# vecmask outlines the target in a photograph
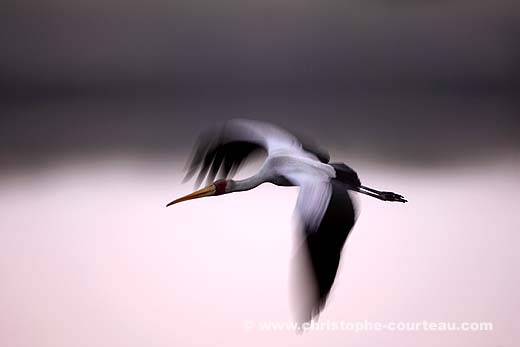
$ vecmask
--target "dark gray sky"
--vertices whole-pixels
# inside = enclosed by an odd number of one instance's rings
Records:
[[[404,1],[204,1],[117,1],[8,0],[0,14],[0,37],[1,137],[0,164],[8,165],[19,162],[47,161],[65,156],[109,152],[142,153],[186,153],[201,127],[209,123],[237,116],[270,120],[309,135],[330,148],[349,148],[353,152],[411,163],[438,162],[518,152],[520,127],[517,98],[520,76],[520,5],[514,0]]]
[[[20,86],[101,87],[123,88],[134,84],[167,85],[182,88],[199,85],[253,87],[276,85],[305,86],[387,86],[463,84],[467,87],[498,87],[511,82],[511,74],[518,74],[520,5],[515,0],[403,1],[236,1],[185,1],[163,0],[139,1],[76,1],[50,0],[45,2],[19,0],[6,2],[0,15],[2,25],[0,69],[3,81]]]

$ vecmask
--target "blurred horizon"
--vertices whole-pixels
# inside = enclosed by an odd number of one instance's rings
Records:
[[[310,139],[331,153],[331,160],[348,162],[352,159],[363,158],[392,165],[429,168],[456,167],[507,158],[514,161],[520,158],[520,123],[517,106],[511,98],[499,95],[469,95],[461,96],[430,94],[388,93],[376,95],[372,93],[367,95],[324,95],[314,96],[290,95],[233,97],[216,95],[161,97],[137,97],[73,98],[29,100],[24,99],[13,103],[4,103],[0,136],[3,145],[0,149],[0,164],[7,172],[55,165],[61,162],[108,156],[177,158],[188,159],[192,146],[202,131],[230,118],[249,118],[271,122]]]

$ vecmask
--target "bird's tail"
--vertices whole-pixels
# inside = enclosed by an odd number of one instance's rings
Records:
[[[336,179],[341,182],[353,188],[361,187],[361,182],[356,172],[350,167],[343,163],[329,163],[334,169],[336,173]]]

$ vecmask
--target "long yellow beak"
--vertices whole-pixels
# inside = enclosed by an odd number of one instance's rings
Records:
[[[192,193],[172,201],[167,204],[166,207],[180,202],[203,197],[211,196],[215,195],[216,191],[216,188],[214,184],[211,184],[211,185],[196,191]]]

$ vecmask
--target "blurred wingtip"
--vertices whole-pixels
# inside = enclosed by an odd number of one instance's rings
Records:
[[[181,182],[184,184],[188,182],[192,177],[191,175],[186,174],[183,178]]]

